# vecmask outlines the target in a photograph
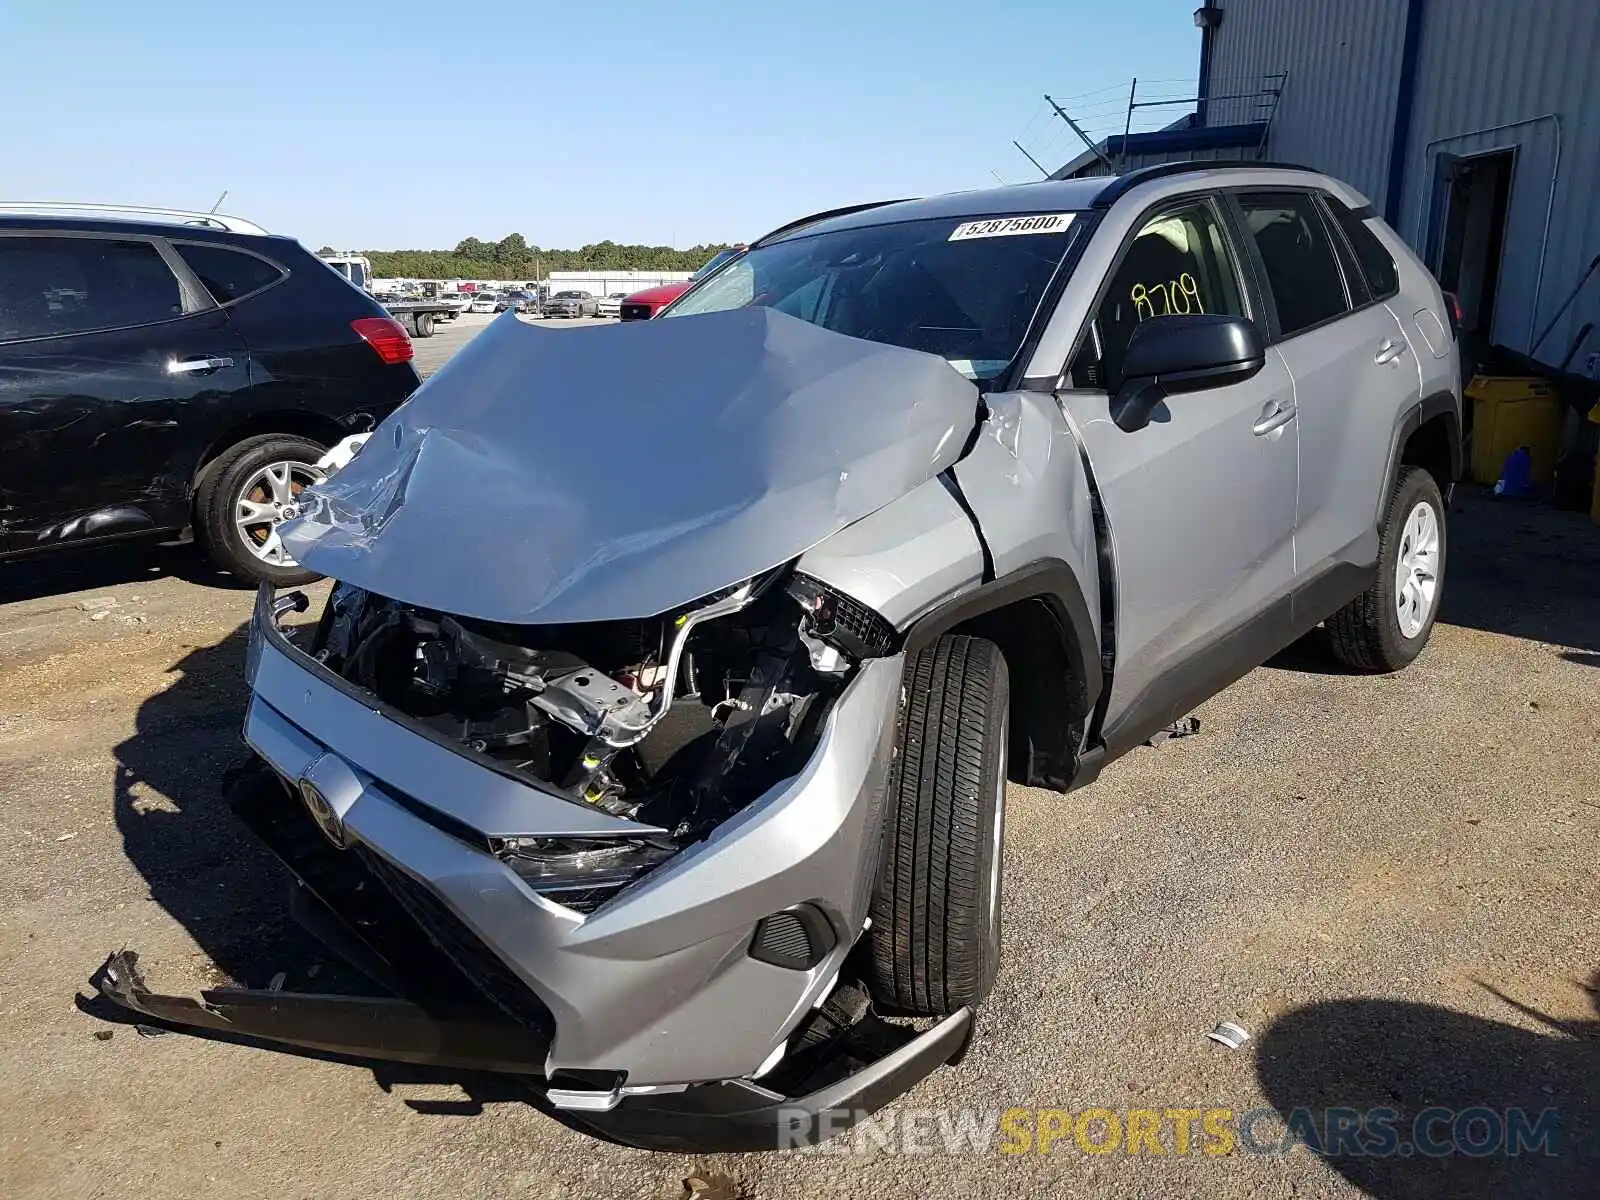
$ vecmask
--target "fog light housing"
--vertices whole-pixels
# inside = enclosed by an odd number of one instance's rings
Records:
[[[748,952],[751,958],[786,969],[803,971],[810,970],[821,962],[833,948],[837,941],[831,925],[821,911],[809,904],[801,904],[764,917],[756,926]]]

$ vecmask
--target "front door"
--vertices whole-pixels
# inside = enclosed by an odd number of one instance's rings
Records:
[[[1147,213],[1113,273],[1084,348],[1071,368],[1073,387],[1059,395],[1082,440],[1112,535],[1116,658],[1103,730],[1108,749],[1119,754],[1237,678],[1288,641],[1298,463],[1292,381],[1279,355],[1269,352],[1264,370],[1245,383],[1168,398],[1145,428],[1126,434],[1109,417],[1109,396],[1118,387],[1122,355],[1134,327],[1151,316],[1208,313],[1254,316],[1238,268],[1239,259],[1213,198],[1193,198]]]
[[[236,394],[249,386],[248,351],[224,312],[186,293],[154,242],[133,237],[24,234],[0,237],[0,513],[12,552],[186,524],[188,489],[205,443],[227,419]]]

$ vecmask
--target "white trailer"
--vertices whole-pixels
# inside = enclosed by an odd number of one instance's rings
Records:
[[[617,270],[596,270],[592,271],[552,271],[545,282],[551,294],[563,291],[582,291],[599,299],[615,294],[629,294],[664,284],[689,280],[691,272],[684,271]]]

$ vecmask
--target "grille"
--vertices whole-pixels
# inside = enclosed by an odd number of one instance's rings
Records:
[[[354,849],[373,876],[384,886],[428,938],[490,1001],[512,1018],[532,1028],[553,1032],[553,1016],[535,994],[453,913],[429,889],[363,846]]]
[[[620,319],[624,321],[639,320],[649,320],[652,314],[651,307],[646,304],[634,304],[624,303],[620,310]]]
[[[278,778],[259,765],[254,767],[228,791],[229,804],[240,820],[282,860],[304,886],[387,966],[408,997],[419,1002],[468,1003],[481,1000],[484,991],[432,938],[418,936],[418,922],[401,906],[388,900],[388,891],[372,868],[373,856],[358,850],[338,851],[326,840],[296,796],[291,795]]]

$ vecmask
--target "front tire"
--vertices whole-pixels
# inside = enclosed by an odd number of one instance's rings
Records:
[[[868,989],[881,1010],[903,1015],[942,1016],[981,1002],[990,990],[998,967],[1000,936],[999,890],[1007,757],[1009,682],[1006,665],[996,645],[983,639],[950,634],[914,655],[904,670],[905,716],[886,818],[883,859],[872,911]]]
[[[321,576],[299,566],[278,541],[278,525],[296,515],[299,492],[325,476],[315,465],[326,449],[308,438],[270,433],[244,440],[223,453],[206,470],[196,491],[195,531],[207,553],[219,566],[248,582],[292,586],[313,582]]]
[[[1385,513],[1375,578],[1369,589],[1326,621],[1332,651],[1341,663],[1357,671],[1380,673],[1399,671],[1411,663],[1426,645],[1434,625],[1442,595],[1447,548],[1445,506],[1437,483],[1428,471],[1414,466],[1401,469]]]

